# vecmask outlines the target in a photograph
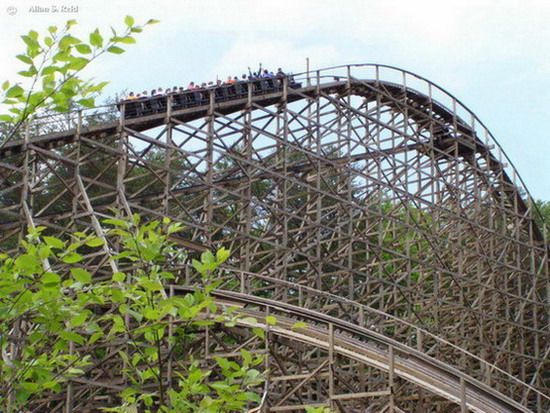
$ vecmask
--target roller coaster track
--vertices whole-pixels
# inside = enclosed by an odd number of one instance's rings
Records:
[[[454,96],[420,76],[388,65],[347,65],[294,75],[301,87],[291,88],[286,80],[279,88],[254,91],[221,100],[213,89],[205,92],[207,104],[175,106],[173,97],[167,97],[164,109],[129,118],[124,103],[90,114],[86,111],[38,119],[26,129],[25,138],[0,144],[0,196],[7,194],[18,200],[0,210],[0,243],[18,235],[21,227],[43,225],[58,233],[88,226],[105,239],[98,219],[113,216],[112,207],[153,217],[168,216],[190,228],[186,237],[172,239],[189,250],[202,251],[224,242],[234,251],[234,273],[242,274],[241,292],[215,291],[218,300],[239,306],[275,335],[329,352],[380,370],[411,383],[460,407],[462,411],[490,412],[545,411],[550,408],[548,375],[550,350],[547,230],[534,222],[541,217],[516,170],[484,124]],[[109,241],[101,255],[90,255],[86,265],[101,277],[106,275],[105,264],[117,247]],[[141,188],[127,189],[135,179],[126,171],[140,167],[151,180]],[[271,398],[268,411],[291,410],[299,404],[292,394],[279,405]],[[391,193],[391,210],[382,210],[376,197],[385,190]],[[95,162],[108,162],[94,177],[80,173]],[[278,323],[270,327],[261,321],[266,310],[277,313]],[[418,237],[400,247],[401,226]],[[380,394],[397,411],[391,385]],[[364,195],[356,195],[350,183],[355,179],[365,183]],[[348,396],[331,393],[325,398],[336,407]],[[153,149],[164,155],[164,161],[156,164],[146,157]],[[41,192],[53,194],[47,203],[35,202]],[[253,195],[254,185],[267,187],[265,196]],[[308,323],[306,328],[292,329],[293,319]],[[107,178],[113,164],[118,167],[117,178]],[[190,140],[198,140],[199,150],[184,145]],[[229,164],[218,170],[213,169],[221,158]],[[356,399],[377,393],[357,391]],[[410,283],[414,273],[423,285]],[[312,378],[304,372],[302,387]],[[247,285],[264,282],[256,291]],[[132,139],[142,145],[136,148],[128,141]],[[332,360],[318,369],[325,372]],[[429,306],[437,309],[433,318]],[[171,135],[183,134],[179,141]]]
[[[251,328],[258,327],[268,330],[273,334],[330,351],[365,364],[388,372],[393,370],[393,374],[432,392],[473,412],[529,412],[530,410],[446,364],[429,357],[414,349],[392,340],[385,336],[353,323],[348,322],[310,310],[268,299],[226,291],[214,291],[213,296],[225,305],[241,307],[240,313],[244,316],[253,317],[256,323],[244,318],[238,324]],[[294,410],[295,406],[279,407],[288,397],[284,396],[269,411]],[[355,394],[331,395],[334,401],[357,398]],[[274,315],[278,318],[275,325],[268,325],[265,321],[265,315]],[[293,328],[297,321],[308,323],[306,327]],[[182,287],[174,287],[177,293],[193,291]],[[384,393],[391,397],[391,388]],[[363,395],[364,399],[370,395]]]
[[[296,380],[296,376],[303,379],[298,387],[292,387],[285,393],[270,397],[270,380],[266,382],[263,405],[252,411],[293,411],[297,409],[296,404],[285,404],[302,386],[335,364],[333,360],[337,355],[386,372],[392,377],[388,389],[374,392],[356,393],[326,394],[326,401],[316,401],[318,406],[331,406],[338,411],[349,412],[342,403],[350,400],[378,398],[377,402],[382,406],[392,405],[395,412],[403,412],[399,407],[399,398],[395,397],[394,382],[399,378],[437,395],[460,407],[465,411],[498,413],[513,412],[532,412],[528,408],[452,366],[382,333],[388,326],[388,320],[393,320],[407,328],[413,328],[416,333],[435,338],[440,348],[445,346],[454,347],[456,359],[461,356],[476,357],[449,343],[390,315],[325,292],[300,286],[300,294],[317,298],[328,297],[334,305],[344,306],[349,303],[356,307],[356,313],[370,318],[365,327],[357,320],[351,322],[307,307],[303,302],[309,300],[303,296],[302,305],[298,306],[276,299],[254,295],[225,290],[214,290],[211,294],[219,305],[238,309],[237,325],[248,329],[260,328],[272,335],[324,350],[332,356],[321,362],[315,371],[284,378],[276,378],[276,382]],[[284,287],[287,291],[296,287],[286,281],[245,273],[247,281],[260,280],[264,283],[263,294],[273,286]],[[194,292],[195,288],[179,285],[170,285],[166,289],[170,296],[180,296]],[[547,396],[501,371],[511,384],[523,386],[526,392],[538,393],[543,398],[550,400]],[[110,386],[106,383],[95,383],[99,385],[116,391],[118,386]],[[266,321],[267,316],[276,316],[276,323]],[[75,383],[90,385],[89,381],[76,379]],[[495,372],[499,367],[486,365]],[[228,269],[232,273],[240,271]],[[299,321],[301,327],[295,327]]]
[[[214,110],[220,114],[228,114],[244,110],[248,105],[268,106],[279,103],[283,95],[287,94],[286,101],[291,102],[303,99],[314,98],[320,94],[328,95],[335,94],[342,96],[352,94],[362,96],[367,100],[376,98],[375,91],[383,89],[385,99],[382,103],[399,109],[404,97],[413,102],[414,111],[409,112],[410,118],[420,123],[426,120],[425,109],[427,105],[439,118],[437,124],[439,130],[435,131],[437,152],[439,156],[452,156],[444,151],[454,143],[459,142],[459,154],[464,157],[474,153],[489,153],[489,168],[498,174],[502,174],[504,181],[510,187],[496,189],[500,196],[512,196],[516,200],[521,212],[525,213],[529,208],[519,194],[499,160],[490,153],[492,146],[484,144],[479,138],[474,130],[452,112],[429,97],[409,88],[391,82],[351,79],[347,81],[334,82],[302,88],[297,90],[290,89],[258,96],[254,96],[249,99],[240,99],[214,104]],[[82,127],[32,138],[27,142],[23,141],[5,142],[0,146],[0,159],[29,149],[38,151],[58,147],[74,140],[76,136],[91,139],[98,139],[115,134],[120,128],[120,121],[89,127]],[[164,124],[168,115],[179,121],[188,122],[205,117],[213,110],[208,105],[173,111],[171,114],[161,113],[124,120],[124,128],[137,132],[160,126]],[[426,140],[404,147],[367,153],[340,160],[349,162],[381,156],[385,154],[411,150],[420,150],[432,142]],[[219,185],[231,184],[246,177],[228,177],[215,183]],[[302,172],[312,169],[311,164],[292,168],[292,172]],[[137,198],[141,202],[146,202],[162,194],[151,194]],[[199,190],[204,188],[195,186],[189,188],[179,189],[174,192],[179,193]],[[539,241],[543,239],[540,229],[534,225],[533,229]],[[450,130],[454,121],[458,136],[453,136]],[[264,176],[258,175],[259,180]]]

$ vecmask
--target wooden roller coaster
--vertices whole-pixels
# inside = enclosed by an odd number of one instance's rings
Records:
[[[0,144],[0,251],[11,251],[29,226],[45,226],[50,233],[67,234],[89,227],[107,242],[101,251],[87,255],[83,265],[99,279],[109,276],[118,247],[116,239],[106,238],[100,220],[118,214],[138,213],[148,219],[168,217],[186,226],[174,241],[191,253],[224,245],[233,252],[224,272],[224,282],[214,294],[219,303],[237,306],[257,322],[243,321],[233,328],[204,328],[194,350],[202,357],[229,354],[244,346],[266,355],[269,374],[260,411],[299,411],[306,406],[329,406],[343,412],[547,412],[550,408],[550,284],[547,232],[530,196],[510,161],[482,122],[451,94],[420,76],[394,67],[367,64],[335,67],[269,81],[253,81],[236,86],[170,95],[152,101],[132,102],[38,119],[27,125],[23,135]],[[35,402],[35,411],[90,411],[121,389],[116,373],[120,366],[115,342],[105,357],[95,360],[84,377],[71,382],[71,398],[64,392]],[[182,294],[193,286],[194,276],[187,267],[174,268],[183,283],[166,287],[170,294]],[[256,341],[246,333],[252,325],[267,330],[267,343]],[[274,313],[279,321],[273,327],[262,320]],[[293,329],[295,321],[305,322],[306,327]],[[232,337],[229,345],[221,336]]]

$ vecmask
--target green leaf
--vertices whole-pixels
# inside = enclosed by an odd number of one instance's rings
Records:
[[[44,76],[49,75],[56,72],[59,68],[56,66],[48,66],[44,68],[43,68],[41,72],[41,75]]]
[[[54,389],[54,390],[59,387],[59,382],[55,380],[51,380],[46,382],[41,383],[41,387],[45,389]],[[60,390],[55,390],[58,391]]]
[[[75,280],[83,284],[90,284],[92,281],[92,277],[90,273],[86,270],[81,268],[71,268],[71,273]]]
[[[89,38],[90,42],[91,45],[97,48],[101,48],[103,45],[103,38],[100,34],[98,28],[91,33]]]
[[[124,44],[135,44],[136,42],[136,41],[133,37],[129,36],[125,36],[125,37],[119,39],[120,42]]]
[[[15,57],[24,63],[29,64],[33,64],[33,60],[28,56],[26,55],[20,54]]]
[[[102,246],[104,243],[104,241],[100,238],[93,238],[87,242],[86,243],[87,246],[94,247]],[[83,104],[80,102],[85,99],[83,99],[78,101],[79,104]]]
[[[216,258],[218,263],[222,263],[226,261],[229,257],[231,253],[230,250],[228,250],[223,247],[222,248],[218,250],[216,254]]]
[[[245,392],[244,394],[248,400],[252,401],[256,403],[260,403],[261,402],[261,398],[260,395],[257,394],[252,392]]]
[[[197,272],[204,275],[206,271],[205,270],[203,264],[197,260],[193,259],[192,262],[193,267],[195,268]]]
[[[31,37],[25,35],[21,36],[21,37],[28,47],[30,51],[35,51],[39,49],[39,44],[36,40],[31,38]]]
[[[158,320],[160,317],[160,312],[157,310],[151,308],[147,308],[143,313],[143,314],[147,319],[152,320]]]
[[[79,242],[74,242],[70,244],[66,247],[66,252],[71,252],[76,250],[82,246],[83,245]]]
[[[124,273],[120,272],[117,272],[113,274],[112,279],[113,281],[118,282],[124,282],[126,278],[126,276]]]
[[[81,42],[80,40],[68,34],[61,39],[60,44],[67,45],[73,45],[80,44]]]
[[[128,258],[133,261],[138,259],[134,255],[131,251],[126,250],[117,255],[112,258],[119,261],[121,258]]]
[[[299,329],[307,327],[307,323],[303,322],[296,322],[292,327],[292,329]]]
[[[277,318],[273,316],[266,316],[265,318],[267,323],[271,325],[275,325],[277,322]]]
[[[128,15],[128,16],[125,17],[125,23],[128,27],[132,27],[134,24],[134,18]]]
[[[201,254],[201,261],[203,264],[207,264],[208,263],[212,264],[217,262],[217,260],[214,256],[211,251],[207,250]]]
[[[41,281],[43,284],[48,285],[56,285],[60,283],[61,281],[61,277],[57,274],[51,272],[47,272],[42,276]]]
[[[217,390],[225,390],[230,388],[230,385],[227,384],[222,382],[213,382],[215,383],[211,383],[210,386],[211,387]]]
[[[6,97],[9,98],[16,98],[22,96],[24,92],[24,89],[18,85],[13,85],[6,93]]]
[[[69,264],[80,262],[83,258],[81,255],[73,251],[74,252],[70,252],[62,257],[62,261]]]
[[[128,387],[119,394],[119,396],[123,398],[134,395],[134,394],[138,393],[138,390],[132,387]],[[137,363],[133,364],[135,363],[132,361],[132,365],[137,365]],[[135,357],[134,355],[134,360],[136,356],[140,356],[137,353]]]
[[[246,374],[247,377],[252,380],[256,379],[260,374],[261,373],[257,370],[255,369],[251,369],[247,371]]]
[[[159,23],[159,20],[151,19],[147,21],[146,24],[146,25],[150,25]]]
[[[0,115],[0,122],[9,122],[9,123],[13,122],[13,117],[9,115]]]
[[[86,67],[89,62],[89,60],[85,58],[82,57],[72,58],[69,64],[69,69],[77,71],[81,70],[85,67]]]
[[[29,335],[28,339],[31,344],[33,344],[41,340],[47,339],[49,337],[45,334],[40,332],[35,332],[37,331],[33,332]]]
[[[110,82],[101,82],[101,83],[94,85],[91,86],[86,89],[86,91],[91,93],[94,92],[99,92]]]
[[[103,222],[107,224],[112,224],[112,225],[124,228],[129,228],[129,226],[128,222],[125,221],[120,219],[105,219]]]
[[[249,324],[253,324],[253,325],[257,323],[257,320],[255,318],[251,317],[245,317],[239,320],[240,321]]]
[[[215,322],[211,321],[197,321],[193,323],[193,324],[197,326],[210,326],[215,324]]]
[[[55,26],[51,26],[48,28],[48,32],[52,34],[56,33],[57,31],[57,27]]]
[[[36,73],[36,68],[33,72],[32,70],[26,71],[20,71],[17,73],[21,76],[26,77],[33,77]]]
[[[8,89],[9,87],[9,81],[5,81],[2,85],[2,90],[4,90],[4,91]]]
[[[79,53],[84,54],[90,54],[92,51],[89,45],[82,43],[84,44],[79,44],[75,46],[76,49]]]
[[[95,105],[95,99],[93,98],[85,98],[77,101],[75,102],[77,103],[84,107],[89,108],[93,108]],[[96,245],[94,246],[102,245],[102,242],[101,244]]]
[[[88,316],[89,315],[85,312],[82,313],[77,315],[76,315],[71,318],[70,325],[73,327],[77,327],[83,324],[86,320]]]
[[[41,263],[36,256],[28,254],[23,254],[16,258],[15,262],[14,262],[17,269],[25,271],[40,271],[41,267]]]
[[[75,342],[79,344],[83,344],[85,341],[83,337],[75,332],[65,331],[62,330],[59,334],[61,338],[62,338],[66,340]]]
[[[243,357],[243,361],[247,364],[250,365],[252,361],[252,356],[248,350],[242,349],[241,352],[241,356]]]
[[[94,333],[90,338],[88,342],[89,344],[93,344],[94,343],[99,339],[104,336],[104,333],[101,331]]]
[[[70,60],[70,59],[69,55],[65,52],[62,51],[53,56],[53,58],[52,58],[54,62],[65,62]]]
[[[112,46],[108,48],[107,51],[108,52],[115,54],[120,54],[124,53],[124,49],[120,48],[116,46]]]
[[[63,249],[64,247],[64,243],[59,239],[54,237],[48,236],[46,236],[43,238],[46,244],[47,245],[53,248],[59,249]]]
[[[52,247],[46,246],[40,246],[38,251],[39,253],[39,257],[40,259],[44,259],[48,258],[52,255],[51,248]]]
[[[40,386],[38,383],[30,382],[21,382],[17,384],[22,387],[22,388],[30,391],[33,392],[38,390]]]
[[[146,291],[153,292],[159,291],[163,290],[164,287],[162,285],[159,281],[151,281],[148,280],[140,282],[140,284]]]

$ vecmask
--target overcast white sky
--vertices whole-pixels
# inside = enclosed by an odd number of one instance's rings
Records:
[[[89,69],[88,75],[99,80],[111,80],[107,93],[186,85],[190,80],[203,81],[245,72],[248,65],[256,68],[259,62],[273,69],[281,66],[287,71],[305,71],[305,58],[309,56],[313,69],[340,64],[371,62],[395,65],[422,75],[447,89],[472,109],[494,134],[516,166],[534,197],[550,200],[550,180],[548,176],[550,155],[550,0],[341,0],[337,1],[319,0],[117,0],[0,0],[0,80],[14,80],[21,63],[13,57],[24,48],[18,36],[32,29],[42,32],[51,24],[62,25],[67,19],[74,18],[78,21],[77,33],[87,33],[95,28],[122,27],[125,14],[133,15],[139,23],[151,18],[161,20],[160,24],[148,27],[138,38],[138,43],[121,56],[112,56]],[[74,6],[79,10],[73,13],[30,13],[31,6],[49,7]],[[6,9],[11,6],[17,8],[17,13],[11,16]]]

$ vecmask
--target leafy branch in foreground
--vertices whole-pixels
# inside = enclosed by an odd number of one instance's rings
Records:
[[[69,242],[64,242],[54,237],[42,236],[43,227],[29,229],[27,239],[22,242],[23,253],[15,257],[0,255],[0,347],[2,355],[0,366],[0,405],[4,411],[24,406],[30,397],[51,390],[60,392],[62,383],[68,379],[83,374],[83,369],[88,363],[89,356],[84,353],[75,353],[70,350],[74,343],[84,344],[86,340],[79,332],[84,324],[89,322],[88,331],[100,330],[97,323],[89,318],[92,314],[88,307],[91,302],[97,302],[96,298],[87,289],[92,281],[91,273],[75,265],[63,278],[59,272],[52,270],[52,264],[68,264],[72,266],[84,259],[76,250],[85,245],[98,245],[102,240],[83,234]]]
[[[193,265],[201,275],[199,285],[170,296],[166,287],[176,278],[166,268],[168,264],[181,263],[186,259],[167,239],[182,228],[168,219],[142,224],[137,214],[130,219],[112,219],[104,222],[115,227],[108,231],[108,237],[118,237],[121,247],[118,255],[113,258],[121,270],[104,281],[95,280],[84,264],[85,253],[92,253],[104,243],[103,239],[77,232],[70,241],[43,235],[44,228],[30,229],[27,238],[22,244],[23,253],[15,257],[0,256],[0,344],[3,359],[0,365],[0,404],[2,411],[13,411],[31,405],[36,398],[64,390],[71,378],[88,377],[91,366],[102,362],[104,347],[113,346],[118,352],[109,358],[123,368],[117,373],[125,378],[125,389],[119,394],[121,405],[105,407],[105,411],[124,412],[151,411],[176,412],[227,412],[244,411],[250,403],[259,403],[259,397],[255,391],[265,378],[258,368],[264,358],[242,349],[236,355],[215,358],[215,363],[208,363],[193,354],[194,345],[205,328],[215,328],[220,325],[234,326],[240,316],[232,309],[216,304],[211,293],[220,283],[215,281],[217,269],[231,254],[222,248],[215,254],[206,251]],[[172,380],[168,379],[168,363],[172,372]]]
[[[208,251],[201,254],[201,261],[194,260],[193,265],[201,275],[200,287],[181,295],[167,296],[165,286],[173,281],[174,276],[164,269],[167,257],[175,257],[180,253],[168,241],[168,236],[182,228],[164,218],[162,231],[159,221],[139,226],[139,216],[134,216],[132,222],[121,220],[106,220],[105,223],[116,226],[110,233],[119,236],[124,248],[117,258],[131,261],[134,265],[130,272],[113,274],[113,281],[123,283],[120,287],[121,296],[116,300],[119,314],[111,315],[112,327],[106,338],[122,333],[128,337],[129,354],[119,353],[125,362],[124,374],[131,384],[122,394],[125,403],[121,407],[106,409],[107,411],[124,412],[139,408],[139,411],[158,410],[165,412],[227,412],[244,411],[249,401],[259,401],[258,395],[251,390],[263,382],[263,375],[255,367],[263,361],[262,356],[253,356],[246,350],[240,350],[240,361],[221,357],[215,358],[216,366],[205,367],[189,353],[190,343],[196,341],[199,328],[221,324],[235,325],[235,315],[231,310],[216,304],[210,293],[220,284],[215,281],[215,271],[231,254],[222,247],[215,255]],[[166,351],[173,354],[177,353],[179,362],[176,369],[177,383],[166,383],[167,364]],[[167,339],[170,319],[177,320],[177,327]]]
[[[0,114],[0,121],[12,125],[1,141],[8,141],[28,119],[47,112],[66,112],[75,104],[79,107],[94,107],[95,103],[94,96],[101,92],[108,82],[94,82],[82,79],[79,74],[95,60],[105,53],[120,54],[125,51],[121,46],[137,43],[133,35],[142,32],[144,26],[158,22],[152,19],[141,25],[136,25],[132,17],[128,15],[125,19],[125,27],[120,33],[111,27],[112,36],[107,36],[96,29],[89,34],[87,41],[75,37],[71,31],[77,20],[69,20],[64,27],[50,26],[46,34],[41,35],[33,29],[21,37],[26,47],[24,52],[15,56],[27,67],[17,73],[23,78],[21,82],[4,81],[1,85],[0,102],[8,107],[7,113]]]

